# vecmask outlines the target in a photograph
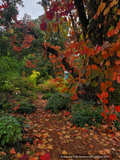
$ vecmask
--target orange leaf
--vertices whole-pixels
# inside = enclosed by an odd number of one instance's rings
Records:
[[[108,61],[104,64],[107,66],[110,66],[110,61]]]
[[[103,14],[105,17],[106,13],[107,15],[110,9],[110,7],[108,7],[104,10]]]
[[[10,152],[10,154],[16,154],[16,153],[15,149],[11,149]]]
[[[115,114],[111,114],[110,116],[109,114],[109,118],[112,120],[115,120],[117,116]]]
[[[117,56],[120,57],[120,49],[117,53]]]
[[[0,157],[2,155],[6,155],[6,153],[2,151],[1,153],[0,151]]]
[[[96,65],[92,65],[92,69],[96,70],[97,68],[97,66]]]
[[[117,82],[120,83],[120,74],[117,78]]]
[[[117,15],[120,15],[120,9],[117,9]]]
[[[107,59],[109,56],[108,52],[105,50],[103,50],[102,53],[102,57],[105,59]]]
[[[54,23],[52,28],[54,32],[57,32],[58,30],[58,24],[56,23]]]
[[[105,113],[101,112],[101,115],[106,119],[107,119],[107,115]]]
[[[115,72],[113,72],[113,76],[114,76],[112,79],[113,81],[117,79],[117,73]]]
[[[104,92],[104,90],[100,95],[100,97],[103,97],[99,99],[101,99],[109,97],[108,96],[108,92]]]
[[[115,62],[117,66],[118,65],[120,64],[120,60],[118,60]]]
[[[115,88],[111,87],[110,86],[109,91],[113,92],[115,90],[113,89]]]
[[[118,112],[120,112],[120,106],[115,106],[115,110]]]
[[[107,104],[108,103],[108,99],[104,99],[101,101],[105,104]]]
[[[109,6],[112,7],[115,5],[118,5],[116,4],[120,1],[116,0],[113,0],[110,4]]]
[[[104,1],[103,4],[102,2],[98,8],[97,12],[102,12],[104,9],[106,5],[106,3]]]
[[[89,145],[91,149],[92,147],[93,149],[93,145]]]
[[[106,81],[105,84],[107,88],[111,86],[112,85],[112,81]]]
[[[101,91],[106,91],[106,86],[104,82],[102,82],[101,85]]]
[[[17,158],[21,158],[22,156],[22,154],[18,153],[16,154]]]

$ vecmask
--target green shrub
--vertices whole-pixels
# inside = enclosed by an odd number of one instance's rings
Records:
[[[45,94],[44,95],[43,97],[42,95],[42,99],[48,99],[54,94],[50,92]]]
[[[40,75],[38,75],[38,77],[36,79],[36,83],[39,84],[44,82],[44,80],[46,80],[50,79],[50,76],[49,76],[47,71],[43,68],[43,69],[40,70]]]
[[[55,80],[51,78],[51,79],[44,81],[43,84],[38,84],[37,91],[43,93],[53,92],[54,94],[57,90],[56,87],[58,84]]]
[[[16,111],[17,113],[24,114],[24,113],[29,114],[35,111],[36,111],[37,107],[36,106],[31,104],[27,102],[21,102],[19,105],[19,107]]]
[[[111,94],[111,105],[113,103],[115,105],[120,105],[120,97],[119,99],[120,95],[120,85],[118,83],[116,87],[115,88],[115,89]]]
[[[17,77],[10,80],[13,84],[14,83],[15,88],[19,88],[19,89],[21,93],[21,95],[23,95],[27,94],[27,92],[31,90],[34,91],[36,90],[36,86],[31,78],[27,77],[29,78],[25,77],[27,78],[19,77]]]
[[[0,117],[0,142],[2,146],[6,143],[12,144],[16,142],[17,139],[22,140],[21,135],[21,131],[20,126],[21,128],[20,124],[16,118],[11,115],[9,116],[10,115],[7,115]]]
[[[50,89],[51,88],[47,88],[49,87],[42,84],[38,84],[37,91],[38,92],[42,93],[46,93],[51,92]]]
[[[4,103],[0,109],[4,111],[6,110],[11,111],[12,111],[12,103]]]
[[[15,86],[14,85],[14,84],[6,80],[5,81],[1,81],[0,84],[0,90],[4,92],[10,92],[10,94],[12,90],[13,91]]]
[[[120,122],[119,122],[116,120],[114,120],[114,124],[116,129],[120,131]],[[117,117],[120,121],[120,111],[117,116]]]
[[[46,110],[51,110],[53,112],[58,112],[60,110],[67,110],[69,105],[70,105],[71,101],[71,98],[69,94],[61,94],[55,93],[57,94],[53,94],[53,95],[48,101],[47,105],[45,107]]]
[[[76,103],[76,104],[72,106],[72,116],[71,120],[73,124],[78,126],[83,127],[86,125],[84,124],[88,124],[89,126],[93,125],[96,126],[98,124],[102,124],[102,114],[101,116],[102,108],[100,107],[96,107],[95,110],[93,109],[94,103],[90,101],[91,102],[87,102],[81,101],[80,103]]]

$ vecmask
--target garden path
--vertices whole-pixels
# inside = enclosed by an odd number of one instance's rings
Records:
[[[102,133],[100,131],[96,132],[93,130],[87,130],[87,128],[83,128],[77,127],[72,125],[70,121],[66,120],[71,117],[70,113],[66,111],[62,111],[57,115],[53,114],[49,111],[47,111],[44,109],[47,103],[47,100],[42,100],[42,95],[38,93],[38,100],[33,103],[37,106],[37,108],[36,112],[26,117],[29,119],[30,129],[29,129],[27,134],[22,138],[26,138],[28,135],[32,138],[34,138],[34,142],[31,146],[28,142],[24,147],[26,153],[28,153],[32,152],[34,154],[29,157],[29,159],[36,158],[36,160],[39,160],[39,156],[42,155],[46,155],[42,157],[47,159],[43,159],[45,160],[49,160],[49,153],[50,155],[50,160],[57,160],[68,159],[70,160],[75,159],[79,159],[83,160],[92,159],[112,159],[116,160],[120,159],[120,132],[116,132],[115,136]]]

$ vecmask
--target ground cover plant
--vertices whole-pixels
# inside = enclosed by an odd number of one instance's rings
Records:
[[[51,110],[51,111],[56,113],[61,110],[68,110],[71,102],[71,99],[70,94],[62,94],[56,93],[52,95],[51,98],[48,99],[48,103],[45,107],[46,110]]]

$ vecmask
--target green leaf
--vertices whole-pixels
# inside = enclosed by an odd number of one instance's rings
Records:
[[[91,69],[90,72],[89,77],[90,79],[94,79],[98,74],[97,70]]]

